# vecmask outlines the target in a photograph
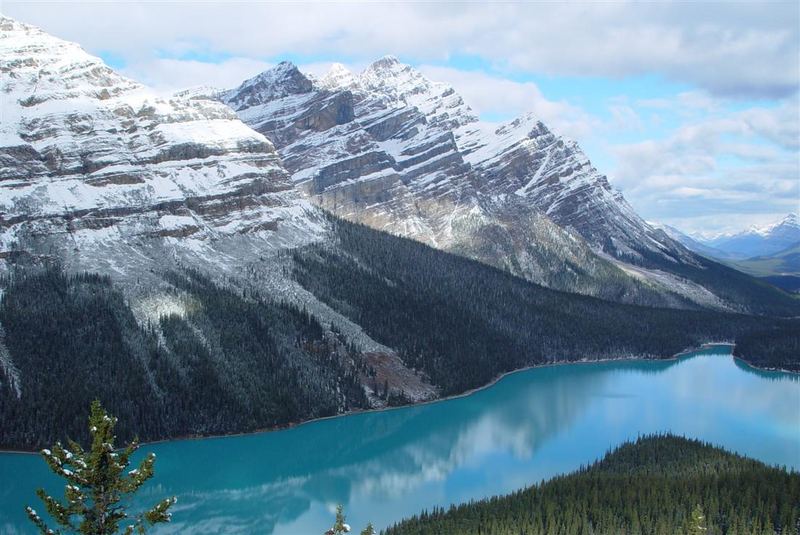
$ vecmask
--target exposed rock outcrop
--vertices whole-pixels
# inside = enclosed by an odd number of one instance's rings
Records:
[[[421,73],[391,57],[383,57],[357,75],[336,64],[322,80],[303,75],[296,67],[285,62],[229,91],[220,92],[216,96],[236,110],[241,119],[274,142],[295,184],[315,203],[340,216],[484,261],[550,287],[629,302],[685,307],[692,300],[674,293],[670,284],[631,275],[604,256],[608,255],[621,261],[646,264],[652,254],[668,262],[692,262],[691,254],[664,234],[645,223],[592,165],[576,143],[558,136],[530,114],[504,125],[482,123],[451,86],[426,79]],[[719,301],[702,299],[703,304],[720,305]]]

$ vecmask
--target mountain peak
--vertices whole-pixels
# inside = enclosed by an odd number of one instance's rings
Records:
[[[99,58],[89,54],[77,44],[63,40],[48,34],[37,27],[20,22],[5,16],[0,19],[0,56],[5,64],[12,69],[13,76],[6,76],[0,79],[1,106],[7,110],[17,101],[28,107],[44,102],[77,98],[106,99],[134,89],[141,89],[140,85],[116,73]]]
[[[256,83],[260,81],[272,83],[284,83],[295,80],[300,81],[306,78],[299,70],[297,66],[290,61],[281,61],[281,62],[262,72],[249,80],[245,81],[242,85],[250,83]]]
[[[122,76],[77,45],[50,35],[38,29],[4,17],[0,23],[0,54],[3,69],[11,69],[12,75],[0,77],[0,155],[0,252],[16,250],[21,242],[39,255],[38,243],[64,242],[63,235],[74,235],[81,247],[67,253],[77,263],[87,261],[95,268],[100,248],[129,247],[127,238],[135,235],[143,240],[136,243],[162,244],[162,239],[192,236],[191,240],[208,240],[248,232],[280,232],[277,221],[288,221],[293,213],[301,213],[303,204],[291,186],[270,141],[242,123],[228,107],[206,98],[206,89],[185,91],[180,98],[164,98],[144,86]],[[98,209],[117,214],[98,226],[94,215]],[[43,241],[33,243],[32,234]],[[107,266],[118,260],[110,256]]]
[[[358,78],[359,86],[365,90],[382,93],[386,96],[399,100],[403,100],[412,95],[430,92],[436,85],[445,88],[445,84],[435,84],[417,70],[409,65],[402,63],[394,56],[384,56],[371,64],[361,72]]]
[[[390,55],[385,55],[372,63],[368,68],[376,70],[381,69],[390,69],[398,65],[402,65],[396,56]]]
[[[245,81],[237,88],[225,92],[221,95],[221,99],[236,110],[263,104],[292,95],[310,93],[313,89],[313,84],[311,80],[298,70],[296,65],[288,61],[284,61]]]
[[[783,225],[800,226],[800,220],[796,213],[790,213],[777,225]]]
[[[294,71],[298,71],[297,67],[292,61],[283,60],[273,67],[262,73],[263,74],[271,72],[276,73],[293,73]]]
[[[352,73],[346,66],[341,63],[333,63],[330,68],[326,76],[327,77],[331,76],[352,75]]]
[[[800,242],[800,224],[796,213],[789,213],[780,220],[772,224],[763,226],[752,226],[747,230],[733,234],[723,235],[707,242],[711,245],[728,253],[734,253],[744,257],[764,256],[776,253],[788,247]]]
[[[348,88],[352,86],[356,83],[355,75],[346,67],[340,63],[333,63],[328,71],[320,81],[321,86],[327,89],[331,89]]]
[[[411,79],[423,81],[429,84],[431,82],[418,71],[409,65],[400,62],[396,56],[387,55],[380,58],[372,63],[364,69],[360,75],[361,82],[370,85],[374,85],[376,81],[386,82],[390,80],[402,80]]]
[[[800,221],[798,221],[798,216],[794,213],[789,213],[780,220],[764,226],[755,225],[750,228],[748,232],[758,234],[764,236],[768,236],[773,233],[784,231],[800,230]]]

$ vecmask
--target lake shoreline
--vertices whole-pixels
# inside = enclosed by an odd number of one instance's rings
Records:
[[[751,363],[742,357],[737,355],[732,355],[734,359],[747,367],[757,371],[768,372],[773,372],[789,374],[796,375],[800,375],[800,371],[796,370],[789,369],[758,366]]]
[[[324,416],[283,425],[236,433],[204,435],[186,435],[139,443],[140,447],[172,442],[213,439],[221,439],[231,437],[238,437],[287,430],[316,422],[368,413],[374,413],[444,402],[469,396],[492,387],[508,376],[536,369],[577,364],[589,364],[637,361],[644,362],[659,362],[674,361],[696,352],[713,347],[725,346],[730,348],[730,356],[757,370],[768,371],[775,371],[795,374],[799,373],[788,370],[772,370],[755,366],[740,357],[733,355],[733,348],[736,344],[729,342],[708,342],[696,347],[685,349],[669,357],[647,357],[637,356],[573,360],[531,365],[502,373],[485,384],[458,394],[415,402],[404,405],[380,407],[356,410],[328,416]],[[0,449],[0,454],[39,455],[39,451],[28,450]]]

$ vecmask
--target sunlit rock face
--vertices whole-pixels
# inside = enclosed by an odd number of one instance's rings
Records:
[[[531,114],[505,124],[482,123],[455,90],[447,84],[433,82],[411,67],[385,56],[357,74],[337,64],[321,80],[301,73],[294,65],[284,62],[230,90],[214,95],[237,112],[242,120],[274,142],[293,181],[316,204],[340,216],[486,262],[547,286],[629,302],[681,306],[697,299],[673,292],[673,285],[630,274],[616,265],[616,261],[643,263],[652,254],[666,262],[691,261],[686,251],[663,233],[647,225],[589,161],[577,144],[553,133]],[[717,302],[713,296],[704,295],[699,301]]]
[[[294,189],[271,142],[242,123],[228,107],[210,100],[161,97],[117,73],[77,45],[53,37],[36,28],[7,18],[0,18],[0,111],[0,253],[5,258],[23,255],[51,257],[96,269],[100,261],[119,274],[146,255],[177,257],[235,249],[234,242],[257,241],[260,248],[280,248],[317,238],[321,217]],[[104,251],[138,247],[139,255],[116,254],[113,261]]]

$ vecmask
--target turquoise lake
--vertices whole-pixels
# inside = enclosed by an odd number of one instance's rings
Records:
[[[757,371],[731,358],[727,347],[713,347],[673,361],[628,361],[565,365],[534,369],[509,375],[493,386],[469,396],[431,404],[388,411],[358,414],[306,424],[289,430],[223,438],[175,441],[142,447],[157,454],[156,475],[142,490],[134,506],[177,494],[173,524],[154,533],[238,533],[319,535],[332,524],[335,505],[343,503],[349,521],[358,532],[370,519],[379,529],[419,510],[508,492],[590,463],[621,442],[641,434],[669,431],[707,441],[766,462],[800,469],[800,375]],[[39,485],[59,494],[64,490],[37,455],[0,454],[0,534],[36,533],[27,523],[23,509],[26,502],[43,511],[33,491]]]

